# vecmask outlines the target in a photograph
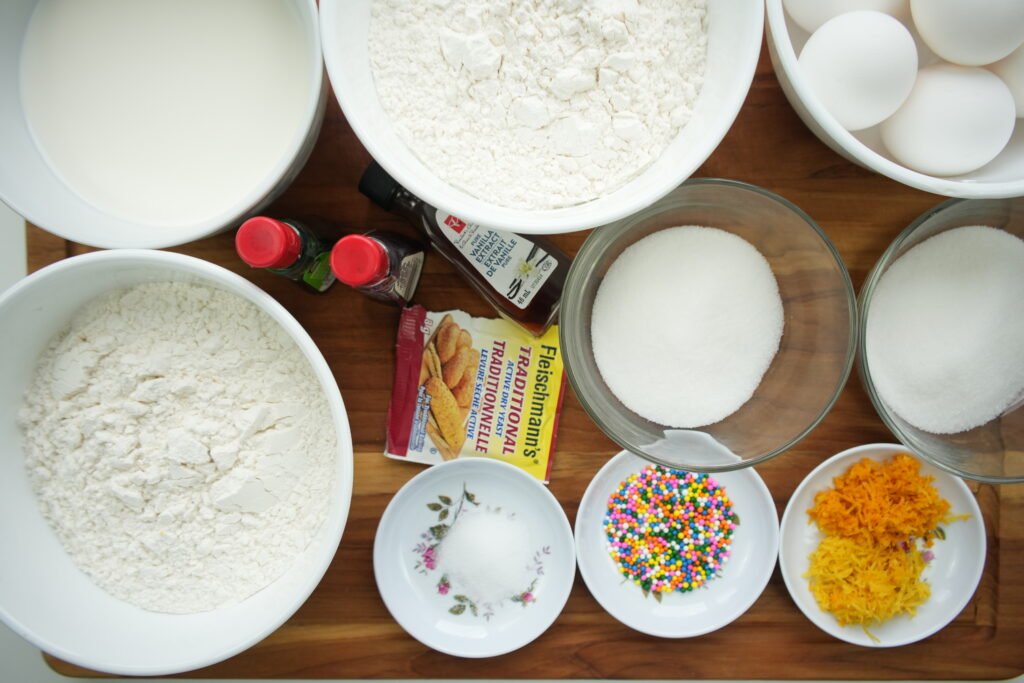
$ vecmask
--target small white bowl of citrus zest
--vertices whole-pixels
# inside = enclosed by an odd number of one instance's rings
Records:
[[[870,444],[849,449],[831,457],[820,464],[800,483],[787,504],[781,523],[780,566],[782,577],[793,600],[812,623],[825,632],[841,640],[866,647],[895,647],[909,644],[931,636],[949,624],[968,604],[980,581],[986,557],[986,537],[982,514],[974,496],[962,480],[915,457],[920,465],[920,474],[933,477],[933,484],[941,497],[950,503],[950,515],[968,517],[942,525],[944,539],[935,541],[921,579],[930,585],[930,597],[916,609],[914,616],[900,615],[866,628],[853,624],[841,626],[835,616],[820,607],[812,593],[806,574],[810,566],[810,557],[825,536],[807,514],[814,505],[816,494],[833,486],[833,479],[842,475],[852,466],[864,458],[884,462],[898,454],[914,455],[903,446],[892,444]]]

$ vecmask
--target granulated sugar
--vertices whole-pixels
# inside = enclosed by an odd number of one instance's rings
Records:
[[[921,430],[941,434],[962,433],[998,417],[1024,394],[1024,241],[1004,231],[980,225],[953,229],[930,238],[904,253],[882,276],[873,295],[866,323],[866,350],[871,376],[881,399],[899,416]]]
[[[530,545],[529,529],[524,522],[503,512],[490,510],[464,510],[439,546],[438,562],[441,569],[449,578],[458,592],[483,605],[495,605],[529,588],[533,572],[530,565],[534,549]]]
[[[503,206],[536,209],[575,205],[608,194],[643,172],[662,152],[689,120],[703,83],[707,47],[706,0],[519,0],[510,3],[487,0],[372,0],[369,36],[369,54],[378,98],[401,140],[435,175],[468,193]]]
[[[752,396],[778,350],[783,331],[783,306],[775,278],[767,261],[754,246],[734,234],[714,228],[688,226],[661,230],[628,247],[611,266],[597,291],[592,317],[592,341],[596,363],[606,384],[626,407],[648,420],[674,428],[694,428],[715,423],[734,413]]]

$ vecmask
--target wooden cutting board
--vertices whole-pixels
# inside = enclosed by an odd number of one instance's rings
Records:
[[[350,516],[339,551],[319,587],[291,620],[257,646],[223,663],[192,674],[199,677],[454,678],[539,678],[1002,679],[1024,673],[1024,486],[973,486],[983,510],[989,542],[985,572],[974,599],[950,626],[924,642],[889,650],[859,648],[834,639],[815,628],[793,604],[777,571],[762,596],[742,618],[717,632],[691,640],[662,640],[632,632],[603,611],[578,578],[563,614],[542,637],[519,651],[489,660],[462,660],[431,651],[407,635],[386,611],[373,579],[372,546],[378,520],[394,492],[421,469],[383,458],[386,405],[390,391],[397,312],[338,285],[323,296],[308,295],[286,280],[244,267],[234,255],[230,233],[174,249],[220,264],[252,280],[284,304],[308,330],[331,365],[346,402],[355,445],[355,487]],[[734,127],[696,176],[733,178],[762,186],[795,202],[819,222],[838,247],[857,287],[888,244],[920,213],[942,200],[861,169],[833,153],[805,128],[785,100],[764,52],[753,85]],[[303,173],[267,213],[285,217],[321,216],[336,224],[340,233],[375,228],[408,230],[401,220],[373,206],[355,188],[368,157],[332,98],[318,146]],[[893,441],[854,376],[825,422],[793,449],[757,469],[773,493],[780,516],[794,488],[815,465],[835,453],[858,444]],[[618,449],[594,427],[570,391],[565,401],[550,488],[572,520],[590,477]],[[475,315],[491,315],[489,309],[439,257],[431,256],[416,299],[430,310],[459,307]],[[88,250],[30,227],[28,241],[30,270]],[[584,233],[554,238],[570,254],[579,249]],[[91,673],[50,657],[51,666],[67,676]]]

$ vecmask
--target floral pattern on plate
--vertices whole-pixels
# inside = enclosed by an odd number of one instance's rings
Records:
[[[476,496],[463,484],[462,492],[455,501],[450,495],[439,494],[436,500],[425,504],[430,511],[437,513],[437,522],[420,535],[420,542],[412,549],[417,559],[413,569],[426,576],[438,570],[438,549],[448,532],[457,521],[465,505],[479,506]],[[495,609],[503,604],[477,601],[466,595],[453,592],[452,582],[446,573],[442,573],[436,584],[436,590],[439,596],[450,596],[453,603],[447,611],[454,615],[468,614],[488,620],[495,615]],[[513,603],[525,607],[536,602],[535,589],[544,572],[544,561],[551,552],[550,546],[544,546],[535,552],[530,567],[534,577],[527,586],[507,599]],[[499,506],[494,512],[502,511]]]

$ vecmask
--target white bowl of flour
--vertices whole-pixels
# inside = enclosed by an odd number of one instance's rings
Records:
[[[458,0],[448,3],[398,3],[387,0],[325,0],[321,4],[321,30],[325,60],[333,89],[353,130],[376,160],[400,183],[432,205],[469,221],[524,233],[556,233],[600,226],[645,208],[684,181],[708,158],[730,127],[749,89],[759,55],[763,25],[763,4],[757,0],[603,0],[493,4],[477,0]]]
[[[0,619],[44,651],[81,666],[122,675],[164,675],[207,666],[246,649],[279,627],[309,596],[332,561],[347,519],[352,487],[352,448],[345,408],[329,366],[298,322],[265,292],[224,269],[195,258],[157,251],[123,250],[89,254],[59,262],[28,277],[0,297],[0,444],[0,543],[6,550],[0,569]]]
[[[312,151],[324,112],[326,96],[315,0],[162,0],[140,3],[129,0],[96,0],[88,5],[70,0],[13,0],[0,4],[0,180],[0,199],[37,225],[76,242],[104,248],[161,248],[186,243],[234,226],[279,194],[295,177]]]

